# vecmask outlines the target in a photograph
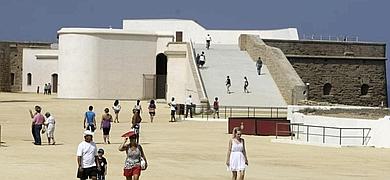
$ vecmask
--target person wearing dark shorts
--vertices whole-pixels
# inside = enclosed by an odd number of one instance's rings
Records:
[[[109,136],[111,125],[112,120],[113,122],[112,118],[113,119],[111,115],[109,113],[109,108],[105,108],[104,110],[105,114],[102,115],[101,125],[101,129],[103,129],[103,137],[104,143],[106,143],[110,144]]]
[[[150,116],[151,123],[153,123],[153,121],[155,114],[156,105],[154,100],[151,100],[148,107]]]
[[[100,165],[98,161],[98,156],[96,144],[93,141],[93,132],[86,130],[84,133],[84,141],[83,141],[78,145],[77,152],[77,161],[78,167],[77,178],[80,178],[81,180],[85,180],[89,178],[93,180],[97,180],[97,173],[99,169],[100,171]]]

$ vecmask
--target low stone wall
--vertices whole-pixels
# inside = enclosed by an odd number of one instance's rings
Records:
[[[242,34],[239,39],[239,46],[241,50],[247,51],[251,58],[255,61],[260,57],[265,65],[267,65],[267,67],[279,89],[285,101],[289,104],[295,104],[299,101],[305,99],[306,91],[305,85],[284,54],[280,49],[266,45],[260,38],[259,36],[254,35],[250,35]]]

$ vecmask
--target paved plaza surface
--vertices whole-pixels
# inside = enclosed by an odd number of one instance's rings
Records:
[[[241,51],[237,45],[212,44],[209,50],[206,49],[204,44],[195,44],[196,54],[201,54],[202,51],[205,52],[206,60],[205,66],[199,69],[202,76],[208,97],[211,104],[214,100],[214,97],[219,97],[220,101],[220,105],[229,106],[244,106],[267,107],[275,107],[286,106],[285,102],[269,72],[266,65],[263,65],[261,75],[257,75],[256,65],[255,61],[253,61],[246,51]],[[227,94],[225,83],[227,76],[230,76],[232,86],[230,89],[232,93],[231,94]],[[248,77],[249,84],[248,89],[251,93],[244,93],[244,76]]]
[[[64,180],[75,179],[77,167],[76,158],[76,150],[78,145],[83,139],[82,118],[89,105],[93,105],[99,121],[105,107],[112,107],[113,100],[78,100],[56,99],[55,95],[49,96],[33,94],[0,93],[0,123],[2,127],[2,135],[0,151],[0,180],[53,180]],[[146,111],[142,114],[143,118],[141,133],[141,142],[149,163],[148,169],[142,172],[141,179],[162,180],[196,180],[205,179],[216,180],[230,179],[231,173],[226,170],[225,164],[228,140],[232,136],[226,133],[227,122],[209,122],[185,121],[174,123],[169,123],[169,109],[167,105],[158,103],[157,108],[157,116],[154,123],[149,123]],[[275,137],[245,136],[249,165],[246,172],[246,180],[287,180],[317,179],[322,180],[337,179],[348,180],[365,179],[381,180],[390,179],[390,149],[379,149],[368,147],[349,147],[337,148],[275,143],[270,142]],[[120,116],[120,123],[113,124],[111,135],[111,144],[103,144],[102,133],[99,129],[95,134],[94,140],[100,148],[104,148],[106,157],[108,161],[108,180],[126,179],[122,176],[122,170],[125,157],[125,153],[117,150],[123,139],[119,136],[130,129],[130,109],[134,106],[135,101],[121,101],[122,109]],[[38,104],[43,107],[43,112],[50,111],[57,121],[55,135],[57,146],[46,145],[47,141],[44,136],[42,146],[32,145],[31,126],[28,110]],[[143,110],[146,110],[146,101],[142,101]]]

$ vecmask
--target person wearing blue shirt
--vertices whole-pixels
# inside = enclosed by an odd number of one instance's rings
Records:
[[[96,123],[95,116],[96,116],[94,112],[93,111],[93,106],[89,106],[89,111],[86,112],[85,115],[83,123],[84,127],[84,129],[89,130],[93,132],[96,128]]]

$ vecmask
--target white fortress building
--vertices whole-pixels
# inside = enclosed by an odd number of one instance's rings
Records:
[[[270,39],[298,40],[298,30],[294,28],[271,30],[208,30],[192,20],[168,19],[153,19],[149,20],[123,20],[123,29],[99,28],[61,28],[58,32],[58,48],[46,49],[24,49],[23,56],[23,81],[22,92],[36,92],[38,85],[42,88],[45,83],[52,82],[53,92],[57,93],[58,98],[118,99],[148,99],[155,98],[168,100],[173,96],[181,103],[191,93],[196,104],[206,98],[204,86],[200,81],[197,68],[191,68],[194,56],[191,48],[193,44],[205,44],[205,38],[209,33],[212,38],[212,44],[234,45],[238,47],[238,39],[241,34],[251,34],[260,36],[261,38]]]

